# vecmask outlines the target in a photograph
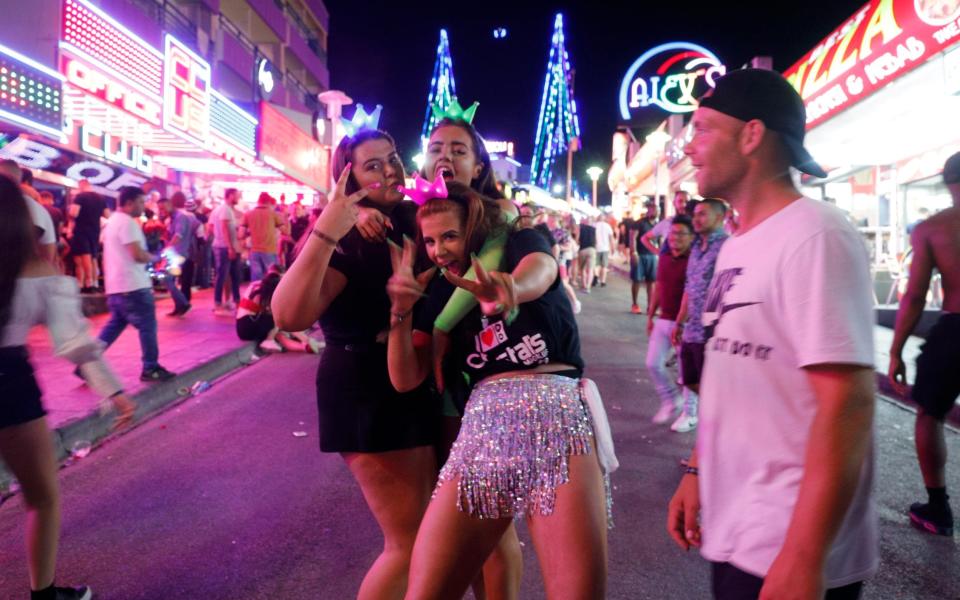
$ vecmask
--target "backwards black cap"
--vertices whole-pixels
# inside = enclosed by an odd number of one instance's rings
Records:
[[[824,179],[827,175],[803,146],[806,124],[806,111],[800,95],[782,76],[771,70],[750,68],[733,71],[717,80],[716,87],[700,100],[699,105],[728,115],[743,121],[760,119],[768,129],[778,132],[791,154],[791,165],[803,172]]]

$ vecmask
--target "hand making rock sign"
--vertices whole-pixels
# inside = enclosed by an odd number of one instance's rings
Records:
[[[477,281],[472,281],[464,278],[448,270],[443,271],[444,277],[453,284],[472,293],[478,300],[483,314],[490,316],[501,314],[510,314],[518,305],[517,291],[514,279],[511,274],[494,271],[487,272],[475,255],[471,258]]]

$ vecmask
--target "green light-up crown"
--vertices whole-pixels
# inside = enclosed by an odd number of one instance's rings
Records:
[[[433,104],[431,108],[435,119],[439,121],[445,118],[464,121],[468,123],[472,123],[479,103],[475,101],[469,108],[465,109],[459,104],[458,100],[454,98],[446,110],[441,107],[439,103]]]

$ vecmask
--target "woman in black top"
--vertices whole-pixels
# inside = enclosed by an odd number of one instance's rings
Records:
[[[437,489],[422,523],[413,554],[408,598],[459,598],[515,517],[526,516],[540,561],[548,597],[603,598],[606,574],[605,486],[594,450],[593,426],[580,392],[579,380],[583,368],[575,319],[557,277],[557,265],[544,239],[532,229],[517,229],[507,239],[503,272],[485,272],[475,258],[476,283],[460,277],[496,221],[484,217],[491,204],[474,191],[451,182],[448,197],[428,200],[417,212],[422,243],[430,259],[443,270],[446,277],[413,276],[415,248],[408,240],[402,253],[394,250],[394,273],[387,287],[392,303],[388,361],[391,380],[399,390],[414,389],[428,376],[432,362],[429,330],[455,284],[473,293],[480,303],[451,333],[451,356],[474,386],[464,412],[461,431],[441,472]],[[426,288],[430,292],[415,317],[412,309]],[[517,306],[520,310],[512,320],[506,318]]]
[[[404,170],[391,136],[379,131],[365,130],[343,140],[334,154],[333,168],[343,172],[327,207],[323,210],[302,250],[274,293],[272,309],[276,325],[284,330],[304,330],[319,318],[327,344],[318,370],[317,383],[321,451],[340,452],[360,486],[385,538],[384,550],[368,572],[360,588],[357,598],[402,598],[406,586],[410,555],[419,523],[427,505],[436,474],[436,461],[433,446],[437,435],[439,407],[420,386],[399,394],[390,384],[386,363],[386,332],[389,326],[389,301],[384,288],[392,270],[387,244],[365,241],[354,227],[359,203],[382,212],[394,225],[388,235],[399,240],[405,231],[413,234],[412,203],[403,201],[396,188],[404,182]]]

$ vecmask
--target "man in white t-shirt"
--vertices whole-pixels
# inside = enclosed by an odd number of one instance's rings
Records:
[[[713,593],[716,598],[791,598],[836,600],[859,597],[863,581],[875,573],[878,563],[878,525],[872,497],[874,388],[872,291],[868,257],[858,234],[834,207],[801,196],[791,179],[790,166],[821,178],[826,175],[803,147],[806,117],[802,99],[787,81],[773,71],[746,69],[730,72],[701,101],[693,120],[694,137],[687,147],[701,194],[726,199],[741,215],[740,229],[721,247],[703,314],[707,340],[697,444],[669,508],[668,532],[682,548],[697,547],[712,564]]]
[[[234,188],[230,188],[225,191],[224,202],[211,213],[210,220],[214,234],[212,246],[215,262],[214,310],[222,312],[232,312],[240,300],[241,258],[242,248],[238,240],[237,229],[237,216],[234,208],[240,200],[240,192]],[[224,286],[229,273],[233,303],[222,303]]]
[[[604,288],[606,284],[609,262],[610,252],[617,242],[617,235],[615,231],[602,215],[597,220],[595,224],[596,234],[596,243],[597,261],[599,266],[598,275],[599,285]]]
[[[103,232],[104,284],[111,318],[99,334],[99,339],[107,346],[111,345],[130,324],[138,330],[141,348],[142,364],[141,380],[150,382],[165,381],[176,376],[158,363],[158,347],[157,324],[151,278],[146,270],[146,265],[158,259],[146,250],[146,240],[138,220],[144,210],[145,192],[140,188],[128,186],[121,188],[117,201],[117,209],[109,218]]]

